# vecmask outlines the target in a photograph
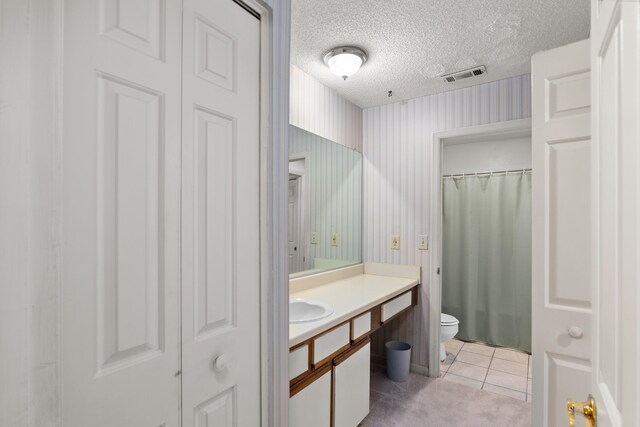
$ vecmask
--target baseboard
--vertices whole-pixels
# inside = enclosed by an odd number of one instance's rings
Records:
[[[410,372],[425,376],[428,376],[428,371],[429,373],[428,367],[413,363],[410,363]],[[370,360],[371,364],[383,366],[387,365],[386,364],[386,358],[383,356],[372,354]]]
[[[386,364],[386,359],[384,356],[373,354],[371,354],[370,360],[372,364],[385,366]]]
[[[410,366],[410,371],[417,374],[425,376],[429,376],[429,372],[428,367],[413,363],[411,363]]]

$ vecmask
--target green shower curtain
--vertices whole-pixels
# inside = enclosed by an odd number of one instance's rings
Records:
[[[442,281],[442,312],[453,315],[460,320],[458,339],[477,341],[531,352],[531,173],[515,173],[443,178],[443,258]]]

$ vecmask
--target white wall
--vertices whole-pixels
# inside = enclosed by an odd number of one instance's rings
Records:
[[[60,122],[57,110],[61,80],[62,6],[59,0],[2,0],[0,6],[0,426],[22,427],[31,426],[56,426],[60,424],[59,304],[60,286],[60,271],[61,163],[61,143]]]
[[[444,175],[468,173],[522,169],[531,168],[531,136],[525,137],[497,139],[463,143],[445,143],[443,150],[442,174]]]
[[[429,171],[432,136],[434,132],[482,124],[526,118],[531,116],[530,74],[512,78],[382,106],[365,109],[363,115],[364,190],[363,195],[363,261],[418,265],[422,267],[422,284],[418,307],[382,329],[373,341],[372,352],[383,355],[383,342],[392,339],[406,340],[413,345],[413,362],[423,366],[428,365],[428,302],[429,252],[417,250],[417,235],[429,233],[430,186]],[[390,250],[389,239],[392,234],[400,234],[400,250]]]
[[[362,148],[362,109],[341,96],[334,90],[327,87],[295,66],[291,64],[290,87],[290,124],[325,138],[361,152]]]

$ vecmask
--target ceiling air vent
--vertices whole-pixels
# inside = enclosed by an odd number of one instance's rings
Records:
[[[456,72],[448,74],[442,76],[445,82],[450,83],[468,78],[480,76],[486,74],[486,69],[484,65],[482,65],[477,67]]]

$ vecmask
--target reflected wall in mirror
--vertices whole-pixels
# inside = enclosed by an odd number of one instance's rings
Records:
[[[291,125],[289,131],[289,259],[289,268],[290,278],[301,276],[354,264],[361,263],[361,200],[362,178],[362,154],[354,150]]]

